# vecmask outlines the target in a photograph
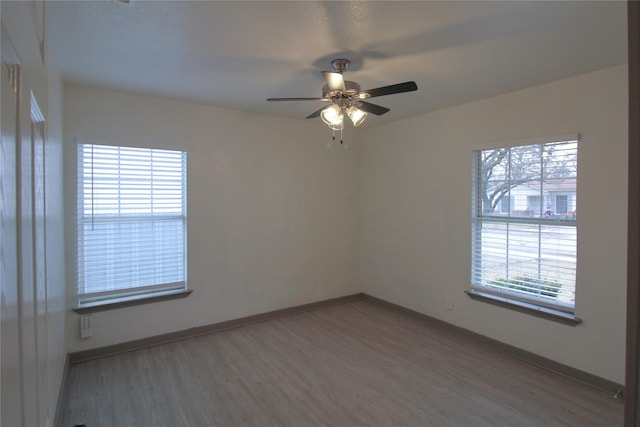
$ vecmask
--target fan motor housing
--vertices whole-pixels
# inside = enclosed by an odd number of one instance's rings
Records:
[[[326,99],[332,99],[338,97],[346,97],[348,98],[356,96],[360,93],[360,86],[358,83],[351,81],[344,81],[346,91],[337,90],[331,91],[326,83],[322,89],[322,97]]]

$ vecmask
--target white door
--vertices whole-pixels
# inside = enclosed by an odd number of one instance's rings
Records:
[[[34,95],[25,83],[18,57],[12,46],[8,45],[3,31],[2,58],[2,123],[0,157],[0,257],[1,353],[0,426],[47,426],[52,423],[48,396],[49,382],[47,347],[47,311],[45,203],[45,156],[44,119]]]
[[[17,229],[18,216],[16,171],[17,149],[17,137],[18,97],[20,82],[20,67],[10,51],[3,44],[2,54],[1,107],[0,178],[0,279],[1,353],[0,365],[1,369],[1,404],[0,425],[22,425],[22,390],[20,356],[20,312],[18,282]]]

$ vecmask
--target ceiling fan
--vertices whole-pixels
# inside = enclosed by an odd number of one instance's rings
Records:
[[[345,114],[350,118],[354,126],[359,126],[366,118],[368,113],[379,115],[387,113],[390,109],[364,101],[365,99],[418,90],[415,81],[410,81],[363,91],[358,83],[344,79],[344,75],[350,63],[349,59],[335,59],[330,63],[335,71],[322,71],[321,73],[326,82],[322,89],[322,98],[268,98],[267,101],[323,101],[331,103],[319,109],[309,115],[306,119],[320,117],[333,131],[342,130],[344,126],[344,118]]]

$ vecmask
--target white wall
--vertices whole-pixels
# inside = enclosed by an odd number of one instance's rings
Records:
[[[365,130],[361,135],[362,266],[363,286],[365,292],[470,330],[616,382],[624,383],[627,199],[627,67],[620,66],[484,100]],[[578,257],[576,313],[584,322],[573,327],[472,300],[463,293],[470,285],[471,153],[474,149],[491,148],[502,142],[580,132],[578,178]],[[444,309],[447,297],[454,299],[454,311]]]
[[[359,149],[353,141],[348,150],[329,151],[330,130],[320,122],[269,117],[184,102],[70,85],[64,89],[65,184],[67,208],[72,212],[75,198],[75,138],[96,138],[108,143],[186,150],[188,155],[188,283],[194,294],[187,298],[97,313],[93,314],[94,336],[86,341],[78,338],[78,315],[67,310],[68,351],[72,352],[119,343],[325,299],[352,294],[360,291],[359,271]],[[74,238],[68,237],[68,308],[75,304]],[[73,231],[74,215],[67,215],[67,230]]]

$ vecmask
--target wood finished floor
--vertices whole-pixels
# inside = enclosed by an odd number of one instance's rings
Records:
[[[623,403],[604,393],[519,361],[465,338],[442,330],[407,316],[361,301],[339,305],[186,340],[72,365],[66,401],[62,416],[62,427],[69,427],[82,421],[87,427],[288,426],[522,426],[553,427],[622,426]]]

